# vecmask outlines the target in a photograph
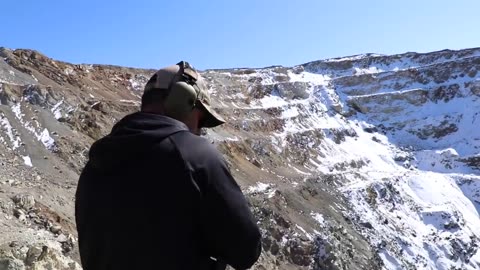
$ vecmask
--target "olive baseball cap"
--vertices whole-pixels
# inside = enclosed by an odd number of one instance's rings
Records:
[[[209,128],[221,125],[226,122],[211,106],[211,101],[210,96],[208,93],[205,81],[195,69],[186,61],[182,61],[174,65],[168,66],[160,69],[152,76],[145,86],[144,93],[151,91],[168,91],[174,83],[181,81],[185,81],[193,86],[198,95],[197,102],[199,102],[206,113],[206,118],[203,124],[203,127]]]

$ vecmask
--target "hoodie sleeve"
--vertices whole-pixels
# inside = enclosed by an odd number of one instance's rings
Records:
[[[205,240],[212,256],[225,263],[230,265],[236,269],[249,269],[258,259],[261,252],[261,234],[254,217],[250,210],[246,200],[238,185],[231,174],[223,158],[217,153],[211,153],[205,169],[205,175],[208,185],[204,194],[203,217],[202,223],[203,227]]]

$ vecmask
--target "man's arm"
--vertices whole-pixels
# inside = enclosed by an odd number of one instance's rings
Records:
[[[257,261],[261,251],[261,233],[251,212],[244,196],[235,180],[228,169],[224,160],[219,154],[215,153],[213,157],[207,162],[206,174],[208,185],[204,194],[203,217],[202,225],[203,223],[204,236],[210,251],[215,258],[230,265],[236,269],[246,269],[250,267]]]

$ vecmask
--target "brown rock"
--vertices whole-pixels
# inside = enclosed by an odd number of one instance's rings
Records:
[[[50,227],[50,231],[55,234],[59,233],[62,229],[63,228],[59,225],[52,225],[54,226]]]

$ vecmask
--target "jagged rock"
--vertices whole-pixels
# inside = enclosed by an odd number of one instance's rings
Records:
[[[303,82],[283,82],[281,83],[277,83],[274,87],[274,91],[277,91],[280,97],[283,97],[289,99],[303,99],[308,98],[309,94],[306,91],[309,86],[307,83]]]
[[[23,210],[19,209],[14,209],[14,216],[20,220],[21,221],[25,221],[27,219],[25,214]]]
[[[12,250],[13,255],[0,256],[0,269],[18,270],[22,269],[35,270],[81,270],[80,265],[71,259],[64,256],[60,251],[55,248],[52,248],[46,245],[35,245],[28,247],[24,246],[19,249]],[[17,258],[13,258],[14,255]]]
[[[35,105],[42,106],[46,106],[46,97],[45,99],[46,93],[37,85],[29,85],[24,88],[23,92],[23,96],[25,100],[27,100],[30,104]]]
[[[373,227],[371,223],[369,222],[363,222],[359,223],[360,225],[368,229],[373,229]]]
[[[29,248],[26,256],[25,263],[27,266],[31,266],[38,260],[44,249],[46,253],[46,248],[44,248],[34,247],[36,246]]]
[[[260,168],[262,167],[261,163],[257,160],[256,159],[252,159],[252,161],[251,161],[253,165],[258,166],[256,167]]]
[[[275,239],[277,241],[281,241],[281,240],[283,237],[284,233],[281,232],[279,228],[275,227],[271,227],[273,228],[270,228],[270,232],[274,240]]]
[[[394,113],[399,113],[404,109],[404,105],[397,105],[395,104],[402,104],[398,102],[400,101],[416,106],[420,106],[428,101],[428,91],[421,89],[402,92],[385,93],[370,95],[365,95],[355,96],[348,100],[349,104],[355,108],[358,111],[362,113],[383,113],[387,114]]]
[[[373,133],[378,132],[378,128],[376,127],[366,127],[368,128],[364,128],[364,131],[369,133]]]
[[[312,264],[313,257],[314,253],[314,249],[312,244],[307,242],[293,241],[292,240],[287,247],[286,255],[290,257],[289,258],[294,264],[302,266],[308,266]]]
[[[446,136],[457,131],[458,131],[458,127],[454,123],[450,123],[446,120],[443,120],[438,126],[428,125],[417,131],[411,130],[410,132],[417,135],[419,138],[424,140],[430,137],[437,138],[441,138]]]
[[[54,225],[50,227],[50,231],[55,234],[59,233],[62,229],[63,228],[59,225]]]
[[[5,270],[25,270],[25,266],[22,261],[19,260],[15,258],[0,258],[0,269]]]
[[[460,226],[457,222],[451,221],[448,222],[444,224],[444,228],[448,230],[452,230],[460,228]]]
[[[61,244],[62,249],[64,253],[68,253],[72,251],[74,248],[77,241],[75,237],[73,235],[69,234],[65,237],[60,239],[60,236],[58,240]]]
[[[397,153],[394,157],[394,161],[400,162],[411,161],[413,159],[412,155],[406,152],[399,152],[401,153]]]
[[[459,95],[460,87],[457,83],[452,85],[446,86],[441,86],[434,90],[433,90],[431,99],[436,102],[440,100],[447,102],[452,99],[458,95]]]
[[[19,245],[12,247],[12,249],[11,251],[13,256],[17,259],[23,262],[26,260],[29,249],[27,246],[17,246]]]
[[[14,203],[19,207],[23,209],[28,211],[29,210],[35,206],[35,198],[30,194],[18,194],[13,197],[13,199]]]
[[[471,89],[472,94],[479,96],[480,96],[480,83],[477,82],[473,84],[470,89]]]
[[[91,105],[91,108],[98,111],[102,111],[102,102],[99,101],[94,103]]]
[[[471,156],[473,157],[462,158],[458,159],[462,162],[473,168],[475,168],[480,169],[480,156]]]
[[[272,255],[278,255],[280,250],[280,248],[277,242],[273,242],[271,246],[270,251]]]

